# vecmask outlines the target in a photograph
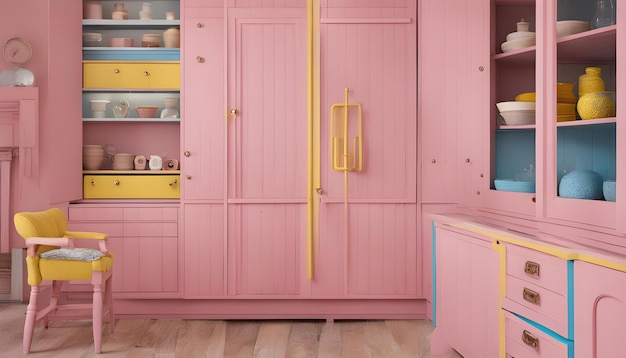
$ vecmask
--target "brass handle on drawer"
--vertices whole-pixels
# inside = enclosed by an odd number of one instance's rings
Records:
[[[119,185],[120,184],[119,180],[114,180],[113,183],[115,185]]]
[[[172,187],[176,185],[177,184],[177,180],[175,179],[174,181],[169,183],[169,186]]]
[[[527,345],[533,348],[538,349],[539,341],[539,339],[526,330],[524,330],[522,334],[522,341]]]
[[[539,277],[540,268],[540,264],[530,261],[526,261],[525,263],[524,272],[530,276]]]
[[[185,151],[184,154],[185,157],[190,157],[191,154],[190,151]]]
[[[202,28],[204,26],[203,23],[197,23],[196,26],[198,28]]]
[[[523,292],[523,299],[527,301],[536,305],[540,305],[540,294],[537,292],[524,287]]]
[[[120,70],[118,69],[114,69],[114,73],[116,74],[120,73]]]
[[[148,71],[144,71],[143,74],[145,76],[149,76],[149,72]]]
[[[198,56],[196,56],[196,62],[199,63],[204,63],[204,57]]]

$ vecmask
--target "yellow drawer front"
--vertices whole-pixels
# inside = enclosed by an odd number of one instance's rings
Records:
[[[83,187],[85,191],[83,195],[85,199],[102,199],[125,198],[180,198],[179,175],[84,175]]]
[[[180,89],[180,64],[177,62],[164,63],[148,62],[107,62],[99,61],[97,62],[87,62],[83,63],[83,87],[96,89],[101,88],[125,88],[158,89]]]

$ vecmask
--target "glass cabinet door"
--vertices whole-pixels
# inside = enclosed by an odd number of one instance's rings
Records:
[[[494,0],[492,4],[492,27],[491,90],[489,108],[489,130],[488,153],[489,157],[488,178],[489,187],[482,195],[484,206],[491,209],[530,216],[536,216],[536,179],[538,169],[537,162],[537,131],[543,120],[536,110],[536,102],[540,100],[541,93],[537,93],[537,60],[539,52],[536,43],[539,36],[537,24],[537,8],[535,0],[521,1]]]
[[[617,120],[620,108],[616,106],[617,74],[615,0],[557,0],[555,17],[545,19],[554,26],[548,26],[548,38],[556,46],[547,46],[546,59],[546,77],[553,81],[546,89],[546,129],[548,149],[546,159],[546,217],[608,228],[616,228],[616,202],[617,164],[619,159],[617,153]],[[596,12],[596,6],[602,7],[603,11]]]

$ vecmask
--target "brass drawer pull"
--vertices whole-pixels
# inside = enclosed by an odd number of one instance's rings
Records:
[[[176,185],[177,184],[177,180],[175,179],[174,181],[169,183],[169,186],[172,187]]]
[[[114,179],[113,184],[117,186],[118,185],[120,184],[119,180],[115,180]]]
[[[526,330],[524,330],[522,336],[522,341],[527,345],[533,348],[538,349],[539,341],[539,339]]]
[[[540,304],[540,294],[537,292],[524,287],[523,292],[523,299],[533,304],[538,305]]]
[[[114,73],[117,74],[121,73],[120,72],[120,70],[118,69],[114,69]]]
[[[529,275],[535,277],[539,278],[540,269],[540,265],[537,263],[530,261],[526,261],[525,263],[524,272]]]
[[[143,74],[145,76],[149,76],[149,72],[148,71],[144,71]]]

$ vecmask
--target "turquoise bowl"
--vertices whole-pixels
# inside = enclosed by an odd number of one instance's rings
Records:
[[[601,175],[593,170],[583,169],[578,169],[564,175],[561,180],[559,186],[559,197],[582,199],[601,200],[604,198],[603,191],[603,179]]]
[[[615,180],[607,180],[603,182],[603,194],[606,201],[616,202],[616,185]]]

